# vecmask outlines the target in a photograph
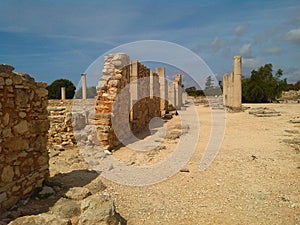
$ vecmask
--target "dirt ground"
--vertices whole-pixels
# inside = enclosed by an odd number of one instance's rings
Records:
[[[283,140],[300,137],[300,124],[295,124],[288,122],[292,118],[300,114],[300,105],[294,104],[282,104],[262,105],[248,104],[250,108],[265,107],[271,108],[281,113],[279,117],[256,117],[247,111],[239,113],[226,113],[226,129],[224,139],[219,153],[208,169],[201,172],[198,167],[209,138],[211,113],[208,107],[197,106],[200,122],[200,136],[196,152],[186,166],[189,172],[180,172],[163,182],[154,185],[142,187],[134,187],[119,185],[104,179],[115,200],[117,209],[127,220],[129,224],[300,224],[300,161],[299,146],[291,146]]]
[[[250,224],[300,224],[300,162],[299,145],[291,144],[286,142],[300,137],[300,123],[290,123],[290,119],[300,115],[300,104],[248,104],[243,106],[254,108],[267,107],[282,113],[279,117],[257,117],[248,113],[249,109],[243,112],[226,114],[226,128],[221,148],[217,156],[210,166],[204,171],[199,171],[199,164],[209,140],[211,125],[211,112],[209,108],[202,105],[196,106],[200,122],[199,139],[196,150],[188,163],[184,167],[184,171],[178,173],[162,182],[146,186],[129,186],[118,184],[104,178],[100,178],[107,187],[106,191],[114,198],[117,211],[127,220],[127,225],[152,224]],[[171,154],[179,139],[171,139],[163,142],[163,146],[159,151],[145,152],[136,152],[124,147],[113,153],[114,158],[133,165],[145,165],[158,162]],[[76,148],[70,148],[51,158],[50,163],[51,177],[61,173],[69,173],[74,170],[83,170],[90,167],[83,159]],[[180,115],[167,122],[171,130],[180,123]],[[78,176],[79,180],[84,178]],[[72,179],[77,179],[75,175]]]

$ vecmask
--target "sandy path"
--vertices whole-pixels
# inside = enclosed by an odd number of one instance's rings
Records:
[[[282,105],[266,105],[282,113],[280,117],[256,117],[245,112],[240,113],[226,114],[226,131],[221,149],[215,160],[207,170],[203,172],[198,170],[199,163],[209,139],[210,129],[210,109],[202,106],[197,106],[200,120],[200,137],[197,150],[186,167],[191,172],[187,173],[181,172],[163,182],[153,185],[141,187],[123,186],[104,179],[109,191],[115,199],[117,210],[128,220],[128,224],[265,224],[300,224],[300,154],[281,140],[292,137],[299,137],[299,134],[289,134],[285,130],[300,130],[300,126],[288,122],[291,117],[299,115],[300,106],[296,104],[284,104]],[[248,105],[255,108],[264,105]],[[117,155],[122,156],[121,150]]]

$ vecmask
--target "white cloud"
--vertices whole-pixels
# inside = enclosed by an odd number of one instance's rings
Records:
[[[266,55],[277,55],[281,53],[282,53],[282,48],[278,46],[272,46],[274,47],[270,47],[263,49],[263,53]]]
[[[240,55],[244,58],[253,58],[252,52],[251,49],[251,44],[249,43],[247,43],[243,45],[238,51]]]
[[[262,59],[260,58],[243,58],[242,61],[243,68],[253,70],[257,69],[262,66],[264,65],[264,63]]]
[[[289,32],[288,31],[285,37],[285,39],[294,43],[299,44],[300,44],[300,28],[291,30]]]
[[[224,47],[225,43],[225,42],[217,37],[215,37],[215,38],[210,44],[210,45],[214,51],[218,51]]]
[[[246,24],[242,24],[237,26],[234,28],[234,31],[236,35],[240,35],[244,32],[247,27],[247,25]]]

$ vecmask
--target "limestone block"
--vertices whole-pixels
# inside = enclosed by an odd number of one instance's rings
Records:
[[[5,113],[4,117],[3,118],[3,125],[6,126],[7,126],[9,122],[9,118],[10,118],[8,113]]]
[[[13,75],[12,79],[14,84],[17,85],[19,85],[23,83],[23,81],[22,76],[21,76],[14,74]]]
[[[69,199],[78,200],[82,200],[91,195],[91,193],[88,188],[82,187],[72,187],[74,188],[70,188],[66,194],[65,194]]]
[[[24,112],[19,112],[19,115],[22,119],[25,118],[27,114]]]
[[[6,79],[5,80],[5,84],[9,86],[10,84],[11,86],[13,82],[12,79],[8,78]]]
[[[103,195],[101,194],[94,194],[96,195],[92,195],[85,199],[81,202],[81,213],[78,225],[97,224],[119,224],[119,218],[117,218],[115,209],[114,204],[111,198]]]
[[[28,132],[28,124],[26,120],[22,120],[22,121],[13,127],[13,131],[18,134],[22,134],[21,135],[27,132]]]
[[[20,89],[16,89],[15,92],[15,102],[17,106],[22,107],[27,107],[27,104],[29,100],[29,96],[27,95],[26,90]]]
[[[5,127],[2,132],[2,136],[5,138],[12,137],[13,135],[11,131],[11,128],[9,127]]]
[[[13,66],[6,64],[0,64],[0,72],[8,72],[6,73],[12,72],[15,68]]]
[[[63,219],[59,217],[56,215],[44,213],[42,214],[27,216],[20,217],[13,221],[8,224],[11,225],[26,225],[24,224],[31,225],[51,225],[55,224],[56,225],[70,225],[71,223],[72,222],[68,219]]]
[[[80,203],[79,205],[76,201],[64,198],[62,198],[58,200],[52,208],[51,211],[55,214],[62,218],[71,218],[75,216],[79,216],[80,214]]]
[[[48,155],[44,156],[42,156],[38,157],[37,162],[38,165],[43,165],[47,164],[47,163],[49,159]]]
[[[2,192],[1,194],[0,192],[0,203],[6,201],[7,200],[7,196],[6,192]]]
[[[4,167],[1,175],[1,181],[5,183],[13,181],[14,173],[13,167],[12,167],[8,165]]]
[[[48,90],[44,88],[37,88],[35,91],[35,92],[38,96],[38,97],[42,98],[40,97],[46,97],[48,94]]]
[[[18,136],[16,137],[12,137],[5,141],[4,142],[3,147],[6,148],[11,149],[13,151],[19,151],[23,150],[28,149],[29,145],[29,140],[25,139],[21,138],[23,137]]]
[[[4,79],[3,77],[0,77],[0,86],[3,86],[5,84]]]
[[[120,81],[118,80],[109,80],[108,83],[109,86],[115,87],[119,87],[120,83]]]

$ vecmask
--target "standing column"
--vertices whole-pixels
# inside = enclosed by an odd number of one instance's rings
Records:
[[[161,68],[156,68],[156,72],[159,76],[160,90],[160,106],[161,116],[164,116],[166,114],[168,103],[168,97],[167,82],[165,78],[165,68],[163,67]]]
[[[234,81],[233,88],[233,102],[232,106],[235,108],[241,108],[242,98],[241,78],[242,76],[242,61],[241,56],[234,56],[234,74],[233,83]]]
[[[234,75],[233,71],[231,71],[228,79],[228,99],[227,103],[229,107],[233,107],[234,90]]]
[[[138,61],[134,60],[131,62],[130,69],[130,109],[130,121],[132,121],[138,119],[138,96],[138,72],[139,74],[138,67]]]
[[[65,100],[66,98],[66,88],[65,87],[61,87],[61,100]]]
[[[86,91],[87,87],[86,82],[86,74],[82,73],[81,75],[82,85],[82,99],[87,99],[87,95]]]
[[[182,76],[181,74],[177,74],[175,79],[177,83],[176,88],[176,109],[180,110],[182,105]]]
[[[226,106],[228,105],[228,101],[227,103],[228,99],[228,74],[224,74],[223,77],[223,105]]]

